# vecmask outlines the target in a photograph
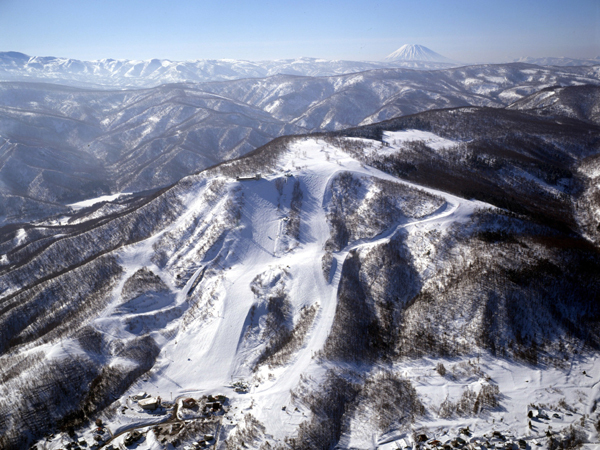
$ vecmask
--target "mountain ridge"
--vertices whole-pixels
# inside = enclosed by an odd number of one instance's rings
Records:
[[[0,52],[0,80],[9,81],[46,81],[83,87],[108,88],[137,88],[152,87],[166,83],[223,81],[247,78],[261,78],[279,74],[309,76],[333,76],[391,67],[399,68],[404,67],[419,70],[427,70],[448,68],[457,65],[442,62],[424,61],[404,61],[394,62],[329,60],[305,57],[293,59],[266,61],[251,61],[226,59],[215,60],[176,61],[155,59],[145,60],[125,60],[105,59],[93,61],[83,61],[69,58],[47,57],[33,57],[17,52]]]
[[[68,204],[104,195],[152,189],[167,185],[188,174],[250,151],[280,135],[337,130],[381,121],[426,110],[474,105],[501,108],[549,86],[578,84],[584,81],[590,85],[600,83],[600,73],[589,67],[545,68],[519,63],[502,65],[483,65],[420,73],[409,69],[385,69],[328,77],[301,77],[294,75],[279,75],[267,78],[166,85],[153,88],[118,90],[95,89],[23,82],[0,82],[0,154],[3,183],[0,187],[0,224],[68,212]]]
[[[560,57],[522,57],[514,60],[514,62],[522,62],[532,64],[547,66],[581,66],[600,65],[600,56],[594,58],[582,58]]]

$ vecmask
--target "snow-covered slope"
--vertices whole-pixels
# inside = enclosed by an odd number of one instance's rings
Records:
[[[595,443],[599,332],[597,299],[599,258],[594,244],[584,239],[573,209],[585,178],[574,170],[598,150],[586,137],[598,127],[578,122],[559,123],[517,112],[472,108],[428,113],[333,135],[277,139],[249,155],[191,176],[149,197],[123,197],[96,210],[49,222],[3,228],[0,237],[0,352],[0,446],[21,449],[34,437],[70,427],[90,442],[97,417],[109,428],[103,437],[122,444],[125,431],[136,428],[145,434],[137,449],[158,448],[162,439],[186,445],[206,439],[219,448],[378,448],[419,433],[443,442],[459,435],[459,429],[469,426],[472,439],[492,440],[492,430],[546,444],[547,424],[557,440],[573,433]],[[208,395],[229,397],[210,414],[200,409],[171,409],[171,403],[189,397],[213,404]],[[167,408],[147,413],[132,399],[140,390],[162,398]],[[66,431],[44,443],[50,449],[62,448],[69,439]],[[526,418],[528,405],[551,416]],[[482,185],[479,201],[463,191]],[[494,161],[499,152],[507,156],[504,165]],[[152,426],[164,421],[169,431]]]
[[[532,114],[543,116],[565,116],[600,125],[600,87],[587,85],[585,86],[577,86],[563,87],[559,86],[549,87],[515,102],[507,107],[510,109],[524,111]]]
[[[385,59],[387,61],[421,61],[445,63],[455,63],[455,62],[443,56],[424,46],[415,44],[405,44],[395,51],[388,55]]]

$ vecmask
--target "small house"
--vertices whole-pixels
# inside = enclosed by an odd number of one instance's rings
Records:
[[[547,414],[542,410],[537,408],[528,408],[528,411],[527,416],[530,418],[536,418],[540,419],[549,420],[549,418]]]
[[[397,441],[392,441],[384,443],[385,444],[378,445],[378,450],[396,450],[401,449],[403,448],[401,444],[399,443],[403,440],[395,440]]]
[[[134,442],[138,441],[141,437],[141,433],[136,430],[134,430],[126,434],[124,441],[125,445],[129,446],[130,445]]]
[[[141,407],[146,410],[154,410],[160,406],[160,397],[154,398],[155,397],[150,397],[145,399],[141,400],[138,401],[138,405]]]
[[[132,396],[132,400],[137,401],[144,399],[149,396],[144,392],[140,392]]]
[[[191,398],[187,398],[182,400],[182,407],[184,408],[191,409],[196,407],[197,406],[197,402],[195,399]]]
[[[211,411],[215,412],[220,410],[221,406],[222,405],[218,402],[213,402],[211,403],[207,402],[204,407],[205,410],[209,412]]]
[[[236,180],[238,181],[242,181],[259,180],[262,178],[262,174],[261,173],[257,173],[253,176],[236,176]]]

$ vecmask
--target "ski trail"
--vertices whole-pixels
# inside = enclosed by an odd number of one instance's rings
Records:
[[[292,237],[284,235],[286,210],[290,208],[292,184],[286,184],[286,195],[279,194],[273,179],[279,175],[266,176],[262,179],[244,182],[229,181],[229,192],[236,191],[244,198],[239,224],[199,261],[191,256],[191,248],[176,248],[172,258],[189,260],[194,270],[186,284],[178,290],[176,304],[186,304],[191,291],[196,295],[210,284],[215,288],[211,296],[212,306],[205,313],[205,320],[193,320],[165,342],[153,382],[168,391],[204,394],[224,391],[241,405],[251,406],[250,398],[261,407],[252,411],[274,437],[284,437],[293,431],[294,422],[302,420],[301,413],[292,413],[290,391],[297,387],[303,374],[318,376],[326,370],[314,357],[324,346],[334,322],[343,265],[350,251],[376,246],[388,241],[404,230],[416,227],[446,227],[451,223],[467,219],[479,204],[442,192],[402,181],[390,175],[360,163],[342,152],[338,162],[328,160],[319,143],[315,143],[308,158],[289,155],[290,168],[283,166],[279,170],[293,172],[293,180],[299,182],[303,196],[300,211],[300,236],[290,251],[285,251]],[[331,234],[327,214],[333,181],[341,172],[350,172],[357,176],[374,177],[420,189],[443,199],[443,204],[434,212],[421,218],[400,220],[378,235],[353,241],[332,255],[333,259],[329,279],[325,279],[322,266],[325,244]],[[266,298],[258,297],[251,289],[252,281],[259,275],[285,270],[285,289],[296,314],[302,307],[318,304],[319,309],[301,347],[284,366],[275,367],[261,366],[256,373],[253,366],[264,347],[246,338],[252,306]],[[219,220],[217,210],[205,208],[198,195],[189,199],[189,209],[197,211],[195,216],[188,210],[172,228],[187,229],[192,220]],[[224,255],[227,261],[218,276],[203,277],[205,268]],[[236,380],[252,381],[249,394],[240,394],[228,388]],[[197,230],[191,230],[187,238],[193,243],[200,239]],[[152,253],[147,243],[143,259],[150,261]],[[265,309],[253,322],[266,319]],[[139,265],[142,259],[136,256],[135,261]]]
[[[337,297],[342,275],[342,267],[349,253],[356,249],[379,245],[390,240],[402,229],[422,224],[433,224],[450,219],[455,215],[460,217],[473,211],[456,197],[435,190],[436,195],[442,196],[446,201],[436,211],[421,219],[404,221],[396,224],[373,238],[364,238],[350,243],[343,249],[333,254],[332,271],[329,284],[324,278],[320,259],[315,259],[310,275],[310,280],[304,280],[305,285],[316,286],[321,293],[320,310],[316,317],[307,340],[294,357],[293,361],[279,373],[275,381],[261,385],[252,392],[264,404],[275,405],[275,410],[269,408],[268,413],[269,428],[272,432],[283,431],[288,417],[280,412],[283,406],[289,407],[291,403],[290,391],[297,386],[303,373],[312,373],[321,370],[314,356],[323,348],[333,324],[337,305]],[[333,173],[320,193],[321,206],[312,216],[307,224],[314,234],[328,236],[330,231],[324,208],[328,200],[331,181],[338,173]]]

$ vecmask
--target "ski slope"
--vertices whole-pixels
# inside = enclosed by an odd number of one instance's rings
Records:
[[[133,387],[131,391],[136,392],[150,385],[151,391],[195,395],[224,391],[242,405],[254,402],[253,412],[273,436],[280,439],[294,432],[298,420],[292,420],[282,407],[290,404],[290,390],[297,385],[301,374],[318,373],[323,370],[313,356],[322,349],[332,324],[337,304],[337,292],[344,260],[350,251],[362,247],[376,245],[391,238],[400,228],[421,227],[443,228],[458,221],[466,221],[474,209],[483,205],[433,190],[426,190],[442,197],[447,201],[439,210],[423,219],[397,225],[374,238],[351,243],[345,248],[334,254],[335,261],[330,283],[324,278],[321,265],[324,246],[330,234],[325,211],[331,180],[342,171],[399,182],[396,178],[362,164],[343,152],[317,140],[307,140],[296,144],[280,162],[279,170],[259,181],[229,182],[240,186],[244,195],[243,230],[232,245],[234,255],[224,266],[224,277],[221,283],[221,300],[214,311],[215,317],[208,323],[195,323],[164,346],[158,372],[149,381]],[[270,380],[265,366],[254,376],[249,363],[256,357],[254,349],[243,346],[243,336],[248,323],[247,317],[255,299],[249,287],[254,277],[277,267],[289,267],[291,284],[288,288],[295,310],[318,301],[319,312],[303,346],[288,366],[271,371],[274,375]],[[275,250],[281,233],[282,211],[276,208],[277,194],[272,181],[286,172],[293,174],[285,189],[285,195],[290,195],[292,180],[299,180],[303,190],[300,245],[292,251],[282,254]],[[226,387],[236,380],[258,379],[263,381],[253,383],[249,394],[237,394]]]
[[[231,399],[227,425],[233,428],[248,411],[264,424],[267,434],[276,442],[294,434],[298,426],[310,413],[292,405],[290,391],[298,386],[301,376],[319,377],[327,370],[315,356],[323,347],[330,331],[336,310],[338,289],[343,263],[350,251],[370,248],[391,239],[402,230],[442,230],[458,223],[467,223],[475,210],[489,205],[408,183],[361,163],[343,151],[321,140],[308,138],[294,143],[280,159],[277,167],[259,180],[243,181],[221,177],[223,195],[208,205],[203,196],[211,180],[202,174],[196,178],[194,186],[183,200],[186,212],[158,235],[119,251],[119,257],[126,274],[115,289],[113,304],[92,325],[116,340],[131,339],[147,331],[162,348],[153,370],[131,387],[120,401],[124,403],[130,395],[142,391],[168,399],[222,393]],[[444,199],[444,203],[434,212],[419,219],[404,220],[372,238],[354,241],[334,254],[330,279],[324,278],[321,260],[330,231],[326,215],[332,180],[342,172],[350,172],[356,176],[373,177],[417,187]],[[250,335],[254,306],[258,315],[265,312],[251,286],[257,277],[285,288],[295,314],[305,307],[318,303],[319,309],[302,346],[287,364],[274,368],[263,366],[253,372],[253,365],[265,344]],[[486,369],[514,399],[507,399],[507,406],[519,409],[503,425],[523,428],[522,409],[527,407],[523,390],[530,381],[543,396],[545,382],[537,371],[488,358],[484,362]],[[432,360],[399,363],[397,369],[413,382],[428,406],[433,408],[457,389],[480,381],[468,378],[453,385],[436,376],[432,369],[437,362]],[[206,235],[196,231],[189,223],[199,223],[198,228],[221,221],[227,198],[243,198],[240,221],[202,255],[198,250]],[[123,305],[120,299],[125,279],[147,266],[162,279],[169,288],[166,292],[147,294]],[[178,248],[169,249],[169,261],[182,260],[193,261],[193,273],[182,286],[173,277],[174,263],[157,264],[155,258],[156,247],[169,232],[185,237]],[[283,232],[295,181],[299,181],[303,196],[298,244],[287,248]],[[367,426],[350,439],[354,448],[376,448],[378,442],[390,442],[400,436],[381,437]],[[149,423],[145,418],[118,415],[107,422],[112,430]],[[387,133],[386,138],[391,146],[384,151],[401,151],[404,134]],[[550,375],[553,385],[572,382],[558,369]],[[251,386],[248,393],[236,393],[231,386],[234,381],[245,381]],[[477,430],[493,430],[492,422],[484,426],[478,418],[467,423]],[[594,360],[581,363],[597,373],[600,363]],[[452,421],[437,420],[429,425],[453,427]],[[139,444],[137,448],[155,448],[150,439]],[[284,184],[280,194],[275,184],[278,179]],[[380,143],[370,142],[372,152],[379,148]],[[197,302],[190,317],[192,300]],[[444,361],[451,366],[461,361]]]

